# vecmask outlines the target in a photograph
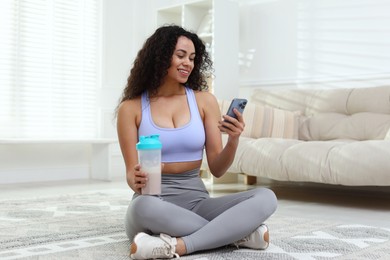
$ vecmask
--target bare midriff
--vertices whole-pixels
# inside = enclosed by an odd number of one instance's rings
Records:
[[[189,171],[195,169],[200,168],[202,160],[197,160],[199,161],[182,162],[166,163],[165,162],[162,171],[163,174],[178,174]]]

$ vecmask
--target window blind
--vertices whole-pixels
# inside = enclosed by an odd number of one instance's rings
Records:
[[[99,0],[0,0],[0,138],[59,139],[85,139],[97,137],[97,97],[99,58],[99,18]]]

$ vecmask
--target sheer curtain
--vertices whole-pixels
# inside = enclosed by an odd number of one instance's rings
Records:
[[[17,138],[42,139],[84,139],[97,137],[97,96],[99,63],[100,17],[100,9],[99,0],[0,0],[0,135],[0,139]]]

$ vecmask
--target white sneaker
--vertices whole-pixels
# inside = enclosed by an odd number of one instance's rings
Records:
[[[133,259],[145,259],[170,258],[179,257],[179,255],[175,253],[176,246],[177,242],[176,238],[173,238],[165,234],[160,234],[160,237],[152,236],[142,232],[136,235],[131,245],[131,249],[130,256]]]
[[[262,224],[254,231],[251,234],[244,238],[234,243],[235,246],[240,247],[244,247],[254,249],[259,249],[263,250],[267,248],[269,245],[269,231],[268,227],[264,224]]]

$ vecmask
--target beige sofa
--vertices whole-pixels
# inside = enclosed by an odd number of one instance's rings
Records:
[[[390,86],[368,88],[322,89],[255,89],[244,114],[246,128],[241,138],[234,162],[228,171],[231,173],[243,173],[250,176],[263,177],[281,181],[308,182],[357,186],[390,186]],[[220,100],[221,112],[225,112],[229,102]],[[222,136],[225,143],[227,136]]]

